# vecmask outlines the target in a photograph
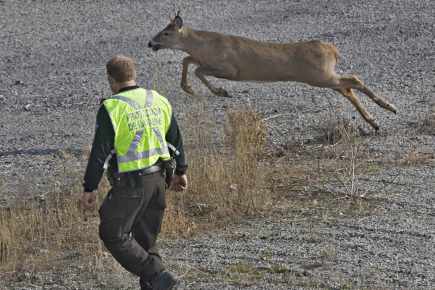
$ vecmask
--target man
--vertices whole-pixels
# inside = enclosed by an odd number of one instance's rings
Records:
[[[96,191],[104,170],[108,166],[108,178],[112,187],[99,209],[100,221],[99,234],[106,247],[117,261],[127,270],[140,277],[141,289],[157,290],[173,289],[177,282],[173,275],[165,270],[156,245],[157,236],[160,232],[165,206],[165,191],[167,183],[177,192],[187,188],[187,178],[185,173],[187,168],[180,131],[168,100],[155,91],[143,89],[137,86],[135,66],[132,59],[122,55],[116,55],[106,65],[109,84],[114,95],[104,100],[97,114],[96,129],[94,140],[84,179],[84,192],[81,197],[81,202],[84,208],[89,209],[95,208],[96,200]],[[166,175],[171,173],[167,168],[171,160],[171,153],[175,158],[176,163],[175,174],[171,177]]]

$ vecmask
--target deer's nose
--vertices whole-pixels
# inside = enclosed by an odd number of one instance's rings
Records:
[[[148,46],[150,49],[152,46],[152,45],[151,41],[149,41]]]

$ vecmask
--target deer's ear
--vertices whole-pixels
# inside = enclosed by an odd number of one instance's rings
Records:
[[[179,30],[183,25],[183,21],[181,17],[177,14],[174,19],[174,23],[175,25]]]

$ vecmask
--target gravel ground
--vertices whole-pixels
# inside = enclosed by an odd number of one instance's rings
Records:
[[[435,107],[435,2],[427,0],[353,1],[270,1],[179,1],[175,4],[171,1],[54,1],[46,0],[22,1],[2,0],[0,5],[0,102],[3,112],[0,117],[0,201],[2,205],[12,204],[16,198],[21,199],[57,190],[54,180],[64,179],[73,188],[77,188],[75,175],[83,175],[86,149],[92,141],[98,99],[109,94],[103,65],[113,54],[122,53],[135,57],[139,66],[139,78],[144,86],[158,84],[172,102],[183,127],[192,128],[189,117],[199,100],[185,95],[179,86],[183,53],[170,51],[153,52],[146,47],[149,39],[167,24],[168,18],[180,7],[185,25],[270,41],[317,39],[333,42],[340,51],[339,73],[356,73],[374,91],[392,101],[399,109],[397,116],[385,111],[363,97],[363,101],[381,126],[379,134],[369,134],[365,141],[370,153],[390,164],[373,176],[359,176],[360,185],[378,201],[380,209],[363,217],[340,216],[328,219],[314,215],[296,220],[294,210],[287,209],[262,218],[245,221],[222,230],[201,235],[192,240],[164,241],[163,250],[170,266],[180,275],[186,275],[181,289],[288,289],[311,288],[435,289],[435,253],[432,245],[435,238],[435,166],[434,159],[435,129],[427,118]],[[249,104],[267,117],[271,144],[282,146],[289,144],[311,144],[324,134],[325,121],[336,115],[351,120],[368,132],[372,132],[345,99],[332,91],[291,83],[258,84],[212,80],[234,95],[231,99],[214,97],[191,76],[194,89],[203,95],[201,100],[220,124],[226,106]],[[79,275],[81,269],[71,266],[66,279],[47,272],[36,279],[25,277],[12,284],[0,284],[4,289],[122,289],[134,286],[133,277],[123,275],[109,286],[93,276]],[[426,156],[423,163],[419,159],[410,166],[390,165],[391,161],[403,160],[413,152]],[[234,277],[234,267],[241,267],[246,276]],[[378,191],[381,182],[388,183],[388,191]],[[186,143],[194,144],[187,133]]]

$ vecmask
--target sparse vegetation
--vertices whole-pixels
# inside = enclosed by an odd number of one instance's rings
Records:
[[[172,1],[113,1],[104,5],[99,1],[25,1],[0,1],[2,10],[0,100],[3,109],[0,126],[0,289],[65,289],[126,290],[137,289],[137,278],[123,270],[98,240],[96,212],[84,215],[77,207],[76,198],[80,191],[87,151],[82,147],[91,142],[98,99],[110,93],[105,76],[104,64],[112,54],[121,53],[134,57],[138,66],[138,79],[142,87],[153,87],[170,99],[182,130],[190,166],[190,191],[181,193],[169,192],[164,232],[160,240],[161,252],[168,269],[181,278],[181,289],[435,289],[435,251],[433,247],[435,165],[434,160],[435,128],[433,47],[434,1],[355,1],[325,1],[314,6],[312,1],[227,1],[184,1],[175,8]],[[189,97],[180,90],[181,61],[186,53],[165,51],[155,54],[145,47],[151,36],[178,7],[188,26],[275,42],[322,40],[335,43],[343,48],[337,73],[361,73],[366,85],[398,106],[398,115],[386,113],[362,93],[354,91],[381,126],[378,132],[369,128],[349,101],[333,91],[289,82],[263,83],[237,82],[206,76],[213,85],[227,89],[233,98],[215,97],[195,75],[196,67],[190,66],[188,78],[198,95]],[[256,185],[239,183],[253,178],[232,176],[230,170],[237,161],[229,114],[235,111],[252,111],[267,127],[267,143],[255,161],[246,161],[245,166],[253,166]],[[255,201],[240,204],[242,197]],[[268,72],[261,65],[258,72]],[[107,189],[101,188],[101,199]]]
[[[279,212],[278,200],[291,197],[291,202],[285,208],[294,212],[294,217],[312,215],[312,219],[330,220],[340,215],[364,214],[370,207],[370,201],[361,197],[357,177],[362,171],[373,172],[373,164],[364,161],[364,151],[359,141],[357,132],[339,122],[334,123],[338,127],[328,126],[328,130],[334,131],[332,139],[326,138],[323,145],[314,149],[309,147],[294,147],[282,156],[274,157],[266,153],[266,129],[263,118],[248,107],[227,110],[222,142],[217,142],[215,133],[218,129],[200,105],[194,117],[196,126],[189,140],[194,140],[194,144],[188,144],[190,165],[189,174],[191,187],[184,193],[168,192],[168,204],[163,229],[163,236],[170,237],[182,236],[190,237],[203,227],[215,227],[248,215],[254,215],[269,209]],[[87,268],[97,268],[101,271],[116,272],[122,271],[105,251],[97,235],[98,218],[96,214],[84,214],[77,205],[77,188],[69,191],[57,183],[55,189],[58,193],[50,195],[35,203],[25,203],[13,208],[0,210],[0,268],[9,271],[39,271],[71,255],[78,257]],[[301,275],[286,266],[274,263],[267,269],[260,269],[244,263],[228,266],[224,280],[230,283],[245,285],[262,279],[267,272],[285,277]],[[334,248],[325,248],[318,253],[325,260],[334,255]],[[66,167],[64,171],[65,178],[81,180],[81,173],[69,172]],[[210,274],[193,269],[186,275],[186,279]],[[101,201],[110,186],[105,179],[100,186]],[[330,192],[328,185],[334,181],[342,191]],[[313,232],[306,235],[316,244],[320,238]],[[67,154],[62,154],[64,159],[73,158]],[[296,152],[299,157],[291,161]],[[266,162],[265,155],[273,159]]]
[[[435,135],[435,104],[432,104],[426,115],[424,117],[419,123],[420,126],[419,131],[422,133],[430,135]]]
[[[191,232],[195,227],[195,219],[205,219],[213,224],[227,220],[221,218],[226,217],[235,218],[260,211],[269,205],[270,197],[265,186],[265,180],[266,172],[259,161],[262,156],[265,144],[265,129],[259,116],[251,110],[244,109],[240,110],[228,110],[225,139],[226,146],[220,149],[215,145],[215,141],[210,133],[210,124],[206,122],[196,122],[197,126],[193,139],[198,141],[191,153],[189,174],[190,182],[190,188],[183,194],[170,194],[170,198],[175,207],[169,206],[173,209],[167,212],[164,232],[169,233]],[[199,116],[194,116],[200,120],[207,120],[200,115],[206,112],[197,111]],[[177,224],[181,221],[186,226],[180,228]]]
[[[328,131],[336,133],[325,135],[324,145],[316,148],[295,147],[277,158],[266,154],[266,129],[263,118],[248,107],[227,110],[222,142],[215,142],[217,126],[208,118],[206,110],[200,105],[196,111],[193,134],[188,140],[194,140],[194,144],[188,144],[190,165],[189,174],[191,187],[184,193],[168,192],[168,204],[162,234],[167,237],[183,236],[188,237],[204,227],[214,227],[245,216],[261,213],[275,203],[274,210],[279,212],[278,200],[291,197],[291,204],[285,208],[294,211],[295,217],[311,214],[313,219],[329,220],[343,214],[363,214],[370,206],[370,202],[360,197],[357,175],[364,170],[373,171],[373,164],[366,163],[357,132],[339,122],[334,123],[337,127],[328,124]],[[9,271],[39,271],[71,255],[78,257],[87,268],[97,268],[101,271],[122,271],[105,251],[97,235],[98,218],[96,214],[84,214],[77,205],[76,194],[80,189],[67,190],[57,183],[55,189],[58,193],[50,195],[35,203],[25,203],[9,209],[3,209],[0,214],[0,268]],[[286,266],[274,263],[266,270],[243,263],[228,266],[224,280],[233,283],[246,285],[262,279],[267,272],[282,275],[284,280],[289,276],[300,275]],[[324,260],[334,254],[334,248],[325,248],[318,253]],[[81,179],[81,173],[69,171],[65,168],[63,177]],[[338,183],[342,191],[332,193],[326,185],[332,182]],[[185,279],[211,274],[191,270]],[[109,186],[105,179],[100,186],[101,201]],[[316,242],[320,238],[314,232],[306,236]],[[303,157],[294,159],[293,152]],[[73,157],[63,153],[63,158],[68,159]],[[271,157],[273,161],[266,161],[265,155]],[[84,150],[86,156],[89,150]]]
[[[195,230],[200,219],[204,218],[210,223],[216,222],[215,217],[231,216],[231,218],[254,213],[268,205],[266,201],[271,196],[264,193],[263,178],[258,162],[265,144],[265,133],[259,116],[250,110],[228,110],[227,136],[226,141],[230,150],[222,152],[206,140],[209,133],[197,129],[198,139],[202,145],[189,154],[193,157],[190,162],[190,189],[183,194],[168,193],[168,207],[163,231],[165,235],[192,234]],[[2,269],[15,270],[30,264],[37,268],[61,256],[66,252],[74,250],[84,257],[91,257],[103,251],[97,235],[98,218],[95,214],[83,213],[76,202],[80,187],[74,192],[52,194],[35,203],[31,201],[0,211],[0,264]],[[81,177],[79,172],[72,173],[65,169],[65,178],[76,178],[79,185]],[[109,186],[105,179],[100,186],[100,197],[103,198]],[[55,191],[62,191],[62,187],[56,184]],[[71,158],[63,154],[64,159]]]

